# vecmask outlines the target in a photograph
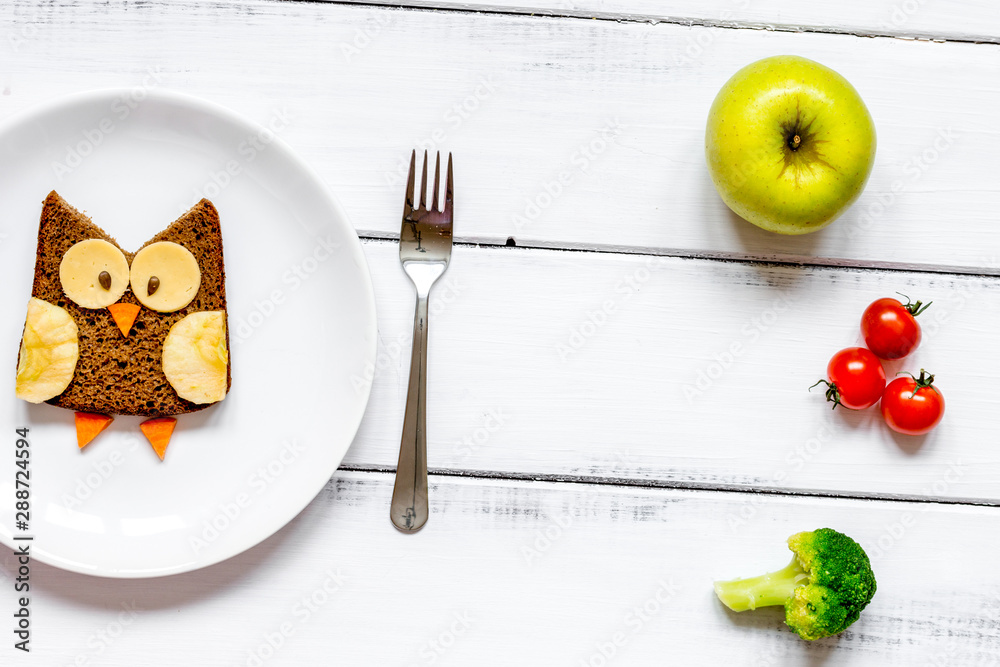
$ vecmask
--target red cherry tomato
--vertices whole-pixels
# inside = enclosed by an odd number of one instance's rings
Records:
[[[886,389],[882,398],[881,412],[888,426],[899,433],[910,435],[919,435],[929,432],[940,422],[944,414],[945,402],[942,393],[933,384],[934,376],[927,373],[922,369],[919,377],[900,377],[892,381]]]
[[[886,385],[886,376],[879,360],[870,350],[858,346],[838,351],[829,362],[827,372],[829,381],[821,380],[816,384],[825,383],[829,386],[826,392],[827,400],[834,403],[833,408],[839,405],[855,410],[867,408],[878,402]]]
[[[861,322],[861,330],[867,346],[880,359],[894,360],[906,357],[919,345],[921,338],[921,329],[915,318],[931,304],[923,304],[919,301],[910,304],[908,296],[906,305],[893,298],[882,298],[875,301],[864,311]]]

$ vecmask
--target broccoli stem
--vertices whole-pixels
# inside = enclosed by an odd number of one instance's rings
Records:
[[[808,574],[800,565],[797,559],[793,558],[790,564],[781,570],[751,578],[722,582],[715,582],[714,587],[718,598],[731,610],[739,612],[769,606],[784,605],[793,594],[794,590],[803,584],[808,578]]]

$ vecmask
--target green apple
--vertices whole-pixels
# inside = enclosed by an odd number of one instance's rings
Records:
[[[876,134],[873,119],[857,91],[838,73],[814,61],[795,56],[774,56],[750,64],[733,75],[716,96],[708,116],[705,145],[708,168],[719,195],[737,215],[764,229],[784,234],[804,234],[825,227],[847,209],[861,194],[872,169],[876,147]]]

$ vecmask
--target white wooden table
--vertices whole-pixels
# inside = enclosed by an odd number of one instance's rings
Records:
[[[156,86],[202,96],[261,122],[287,117],[281,137],[318,170],[352,217],[370,262],[378,300],[380,347],[366,419],[342,468],[308,509],[267,542],[221,565],[157,580],[104,580],[34,565],[32,654],[12,649],[14,557],[0,556],[0,664],[29,665],[767,665],[995,665],[1000,663],[1000,576],[995,552],[1000,515],[996,327],[1000,320],[1000,188],[995,160],[1000,151],[1000,13],[990,1],[852,0],[833,4],[775,0],[513,0],[388,3],[158,0],[99,3],[5,0],[0,7],[0,119],[65,93],[111,86]],[[876,168],[860,202],[830,228],[806,237],[777,237],[734,218],[716,195],[703,164],[703,129],[708,106],[725,79],[746,63],[778,52],[804,55],[836,69],[855,85],[873,113],[879,136]],[[456,155],[458,214],[453,265],[433,296],[429,397],[432,519],[418,536],[401,536],[387,520],[411,343],[412,291],[398,264],[396,244],[406,159],[412,147],[449,150]],[[857,322],[867,302],[898,291],[935,303],[923,318],[926,340],[906,367],[933,369],[949,401],[947,418],[931,436],[917,440],[889,435],[876,413],[831,412],[810,386],[835,350],[859,342]],[[787,535],[828,524],[850,534],[867,546],[880,590],[861,620],[840,637],[807,644],[782,626],[780,611],[728,614],[712,595],[711,580],[759,573],[785,565]]]

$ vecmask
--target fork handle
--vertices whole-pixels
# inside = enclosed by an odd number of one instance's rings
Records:
[[[390,512],[392,522],[399,530],[410,533],[420,530],[428,520],[428,487],[426,437],[426,389],[428,310],[428,294],[418,292],[416,306],[409,381],[402,433],[400,451]]]

